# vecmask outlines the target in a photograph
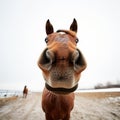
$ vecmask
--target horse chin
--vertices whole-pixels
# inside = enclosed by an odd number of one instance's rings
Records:
[[[78,85],[77,83],[74,87],[70,88],[61,88],[63,87],[54,88],[49,85],[46,83],[45,82],[45,86],[48,90],[57,94],[68,94],[75,91],[77,89]]]

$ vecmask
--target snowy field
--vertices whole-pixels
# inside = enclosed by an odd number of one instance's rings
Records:
[[[0,98],[3,98],[15,96],[21,96],[22,95],[22,91],[14,90],[0,90]]]
[[[119,89],[115,89],[112,91],[111,91],[107,89],[106,91],[102,90],[80,90],[76,92],[75,93],[75,102],[74,107],[71,113],[71,117],[70,120],[120,120],[120,93]],[[43,95],[39,92],[40,93],[36,93],[32,92],[34,93],[29,94],[25,100],[22,96],[5,98],[0,98],[0,120],[45,120],[45,116],[43,110],[42,112],[41,103],[41,95]]]
[[[90,89],[86,90],[88,89],[84,89],[82,90],[78,89],[76,92],[120,92],[120,88],[109,88],[105,89]]]
[[[14,90],[0,90],[0,98],[10,97],[15,96],[22,96],[22,91]],[[75,93],[82,92],[120,92],[120,88],[109,88],[107,89],[87,89],[89,90],[85,89],[81,90],[81,89],[76,90]],[[39,92],[40,92],[40,91],[39,90]]]

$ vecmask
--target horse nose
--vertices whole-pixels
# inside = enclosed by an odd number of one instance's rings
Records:
[[[79,49],[77,49],[69,55],[69,53],[64,54],[65,52],[64,53],[61,49],[62,52],[58,53],[55,53],[55,52],[51,50],[45,49],[41,55],[38,61],[38,65],[41,69],[49,71],[51,68],[53,64],[54,63],[58,61],[60,61],[57,63],[63,63],[69,65],[67,62],[70,61],[70,64],[72,61],[73,65],[73,69],[77,72],[79,73],[81,72],[85,69],[87,65],[85,60],[84,57]],[[72,53],[72,57],[71,55]],[[63,61],[64,59],[64,63]]]
[[[72,61],[74,66],[74,70],[79,73],[83,71],[86,67],[87,66],[84,56],[83,56],[81,51],[78,49],[74,51],[72,55]]]
[[[41,69],[46,70],[50,70],[53,62],[54,62],[54,59],[55,57],[53,52],[47,49],[45,49],[41,55],[38,61],[38,65]]]

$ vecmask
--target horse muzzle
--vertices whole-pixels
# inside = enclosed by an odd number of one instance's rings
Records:
[[[64,57],[64,55],[58,58],[55,56],[57,55],[53,54],[55,53],[47,49],[45,49],[41,55],[38,61],[38,65],[43,71],[47,70],[45,71],[49,71],[53,68],[51,67],[55,65],[54,64],[58,65],[60,63],[64,63],[71,66],[72,64],[72,66],[74,70],[74,71],[79,73],[83,71],[86,67],[86,62],[84,58],[84,57],[79,49],[77,49],[72,53],[70,53],[69,57],[65,58],[67,57]]]
[[[38,62],[38,66],[42,69],[44,78],[47,84],[46,85],[47,89],[49,89],[49,88],[54,91],[59,92],[67,91],[69,92],[74,89],[71,88],[77,88],[74,86],[77,86],[80,76],[80,74],[86,67],[86,63],[84,58],[80,50],[78,49],[75,50],[67,56],[67,57],[61,54],[62,55],[58,57],[53,51],[46,49],[45,49],[41,55],[39,60]]]

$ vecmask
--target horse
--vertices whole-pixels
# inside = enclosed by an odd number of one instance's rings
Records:
[[[25,84],[23,91],[23,98],[26,98],[28,93],[28,89],[26,85]]]
[[[70,118],[70,113],[72,110],[74,106],[74,102],[75,96],[74,92],[77,88],[78,86],[78,82],[81,76],[81,72],[87,67],[86,61],[81,51],[77,48],[77,44],[79,41],[76,35],[77,33],[77,29],[78,27],[76,19],[74,18],[69,30],[60,29],[55,32],[53,26],[48,18],[46,25],[46,32],[47,36],[45,39],[45,41],[47,45],[46,47],[41,54],[38,61],[38,65],[42,72],[45,82],[45,87],[42,94],[42,108],[45,113],[46,120],[69,120]]]

